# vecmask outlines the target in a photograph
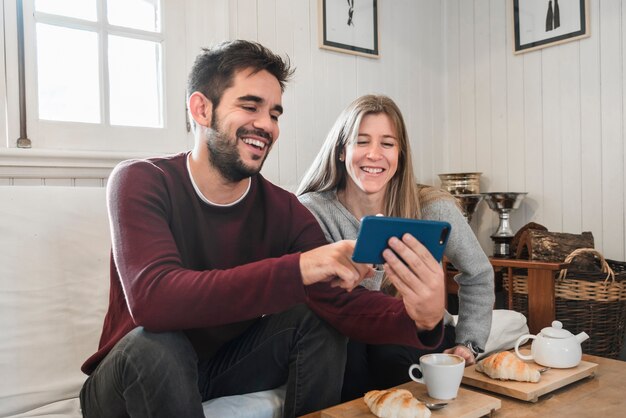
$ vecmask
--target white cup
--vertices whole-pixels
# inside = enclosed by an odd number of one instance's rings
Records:
[[[448,400],[456,398],[464,372],[465,364],[464,358],[454,354],[435,353],[425,355],[420,358],[420,364],[414,364],[409,367],[409,377],[416,382],[426,384],[429,397],[442,400]],[[413,376],[413,369],[418,369],[422,374],[422,378],[417,378]]]

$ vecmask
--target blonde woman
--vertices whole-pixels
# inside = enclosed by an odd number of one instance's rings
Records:
[[[453,228],[444,254],[461,273],[455,278],[459,285],[459,319],[456,327],[446,326],[446,334],[441,345],[434,350],[458,354],[466,359],[466,365],[474,364],[476,357],[484,348],[490,331],[494,299],[492,267],[452,196],[441,190],[417,184],[412,167],[411,152],[405,125],[400,109],[389,97],[378,95],[366,95],[355,100],[340,115],[331,129],[320,151],[304,177],[297,191],[300,200],[316,217],[330,242],[346,239],[356,239],[362,216],[381,214],[388,216],[449,221]],[[367,345],[351,340],[348,346],[348,357],[342,397],[343,402],[358,397],[368,390],[394,386],[410,380],[407,372],[410,364],[417,362],[426,351],[404,346]],[[373,291],[396,292],[380,268],[375,277],[364,280],[361,285]]]

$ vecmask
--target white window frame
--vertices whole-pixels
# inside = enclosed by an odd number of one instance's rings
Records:
[[[7,101],[4,99],[7,97],[6,82],[6,75],[5,70],[6,66],[5,59],[6,52],[4,30],[0,30],[0,143],[2,138],[6,138],[8,136],[7,131],[7,110],[6,105]],[[0,21],[3,29],[5,27],[4,4],[4,0],[0,0]]]
[[[23,0],[27,122],[28,137],[32,142],[32,150],[41,155],[40,151],[50,156],[59,153],[65,155],[103,152],[107,154],[134,155],[148,153],[154,155],[160,153],[177,152],[185,149],[190,145],[186,127],[185,102],[185,83],[186,77],[185,54],[185,19],[184,10],[176,0],[161,0],[162,16],[163,91],[164,121],[164,128],[152,128],[111,126],[105,119],[99,124],[38,120],[36,42],[34,8],[34,0]],[[10,102],[9,108],[14,109],[8,120],[19,120],[19,97],[16,89],[7,92]],[[7,148],[17,148],[14,139],[19,138],[19,126],[9,126]],[[5,21],[15,20],[15,2],[6,0],[5,9],[11,9],[5,16]],[[101,78],[106,70],[103,58],[105,42],[101,36],[99,49]],[[7,56],[7,70],[17,71],[17,54]],[[104,23],[99,23],[101,33],[115,33],[115,27]],[[100,14],[105,13],[104,0],[98,0]],[[13,31],[17,26],[11,22],[6,28]],[[145,36],[141,30],[132,31],[139,37]],[[17,74],[8,77],[17,82]],[[108,101],[108,97],[102,97],[100,102]]]

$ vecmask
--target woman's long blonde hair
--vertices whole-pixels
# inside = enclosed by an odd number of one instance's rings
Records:
[[[345,147],[356,142],[360,125],[364,116],[370,114],[387,114],[395,130],[399,150],[398,167],[386,190],[384,206],[384,215],[389,216],[420,219],[421,215],[421,206],[433,200],[440,198],[449,198],[455,200],[447,192],[432,187],[417,184],[413,170],[410,146],[405,123],[400,110],[392,99],[383,95],[365,95],[358,98],[342,111],[329,132],[319,152],[300,183],[296,195],[300,195],[309,192],[321,192],[335,189],[340,190],[345,189],[347,174],[345,163],[338,159]]]

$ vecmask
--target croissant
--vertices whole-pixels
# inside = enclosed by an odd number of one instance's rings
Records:
[[[511,380],[530,382],[537,382],[541,379],[539,371],[533,368],[509,351],[497,352],[478,362],[476,366],[476,370],[484,373],[488,376],[494,379]]]
[[[417,400],[408,390],[402,389],[390,389],[386,390],[374,390],[367,392],[364,396],[364,401],[373,413],[380,418],[429,418],[431,414],[430,410],[422,403]]]

